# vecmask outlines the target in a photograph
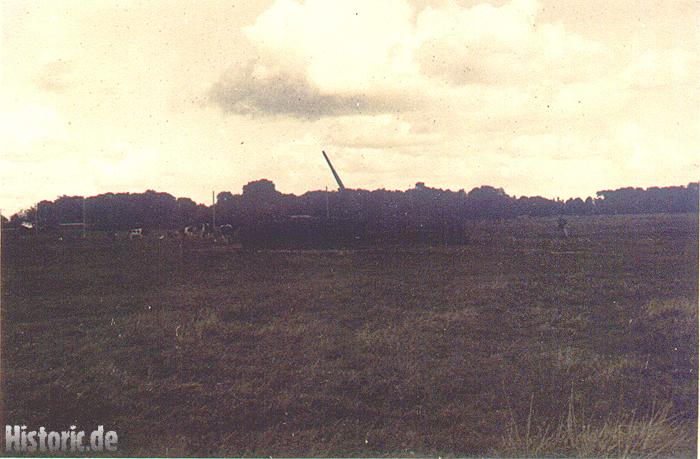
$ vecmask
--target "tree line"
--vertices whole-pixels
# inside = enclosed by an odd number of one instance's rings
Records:
[[[310,191],[299,196],[277,192],[273,182],[263,179],[245,184],[240,195],[226,191],[218,193],[215,205],[206,206],[184,197],[176,198],[170,194],[151,190],[141,193],[108,193],[85,198],[78,196],[62,196],[52,201],[45,200],[4,220],[3,225],[11,228],[34,227],[43,232],[56,231],[61,225],[85,222],[88,231],[119,231],[134,228],[176,230],[189,226],[213,225],[246,228],[253,237],[282,237],[285,232],[303,233],[312,238],[315,231],[326,231],[337,235],[346,231],[349,237],[361,231],[363,236],[402,239],[427,235],[450,239],[450,232],[459,233],[461,225],[468,220],[532,216],[668,213],[698,212],[699,183],[691,183],[685,186],[616,189],[597,192],[595,198],[559,200],[540,197],[510,196],[502,189],[489,186],[477,187],[468,192],[446,190],[428,187],[422,182],[405,191],[374,190]]]

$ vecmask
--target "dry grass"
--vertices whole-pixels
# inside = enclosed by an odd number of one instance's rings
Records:
[[[595,418],[587,417],[574,409],[573,395],[570,399],[566,416],[555,426],[547,422],[537,423],[532,408],[532,397],[527,419],[520,423],[512,416],[500,445],[494,451],[494,455],[504,457],[554,457],[649,458],[692,457],[695,446],[693,433],[689,431],[689,426],[672,417],[672,405],[668,402],[659,407],[653,406],[651,412],[644,416],[638,416],[636,412],[609,416],[602,422]]]
[[[509,457],[574,457],[643,458],[694,457],[696,435],[692,425],[673,415],[673,402],[667,401],[659,404],[654,401],[645,413],[636,406],[628,411],[621,406],[603,418],[585,413],[586,405],[584,400],[576,406],[573,384],[564,416],[557,422],[544,420],[539,422],[533,408],[534,394],[530,398],[529,409],[525,418],[519,421],[511,408],[506,432],[499,446],[493,451],[494,455]],[[681,338],[681,342],[688,343],[687,337],[697,334],[698,314],[698,305],[692,301],[680,299],[654,300],[646,303],[640,310],[638,320],[646,331],[654,330],[672,342]],[[608,360],[603,363],[608,368],[599,372],[602,382],[634,364],[628,360],[618,362]],[[573,365],[576,359],[571,350],[555,353],[553,361],[560,365]],[[649,361],[648,356],[643,366],[648,369]]]
[[[698,385],[698,255],[697,216],[572,219],[575,236],[566,241],[553,240],[546,231],[556,231],[556,219],[485,223],[470,245],[453,248],[370,249],[355,251],[245,251],[193,241],[181,248],[157,241],[105,244],[89,241],[72,243],[20,241],[3,246],[3,346],[6,417],[14,422],[60,430],[74,424],[87,429],[100,423],[120,433],[119,455],[231,456],[536,455],[695,455]]]

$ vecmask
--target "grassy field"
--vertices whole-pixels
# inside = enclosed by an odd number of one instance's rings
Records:
[[[3,241],[2,272],[4,402],[6,423],[62,430],[73,424],[89,431],[99,424],[119,432],[119,454],[303,456],[441,455],[696,456],[698,381],[698,215],[569,218],[572,236],[564,241],[556,232],[556,218],[474,223],[468,227],[469,245],[443,248],[379,248],[348,251],[253,251],[201,241],[67,242]]]

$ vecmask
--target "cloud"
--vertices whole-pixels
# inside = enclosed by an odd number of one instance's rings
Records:
[[[380,88],[392,88],[413,78],[417,69],[412,57],[415,39],[412,20],[413,10],[406,0],[387,0],[380,2],[372,0],[344,0],[330,2],[326,0],[309,0],[302,2],[291,0],[277,0],[245,30],[245,35],[262,51],[269,53],[277,62],[284,61],[298,68],[303,68],[310,81],[324,92],[363,91]]]
[[[428,8],[418,15],[416,33],[421,39],[421,44],[416,54],[422,72],[427,75],[442,79],[454,85],[477,84],[511,85],[515,84],[556,82],[565,83],[590,79],[602,74],[604,67],[599,64],[608,63],[609,57],[603,46],[596,42],[568,32],[561,23],[538,23],[539,4],[534,0],[514,0],[499,7],[484,3],[467,9],[453,4],[443,8]]]
[[[430,132],[417,132],[411,123],[391,115],[375,115],[377,116],[343,117],[333,121],[327,128],[327,134],[324,140],[325,144],[343,148],[379,150],[396,148],[403,151],[416,147],[422,147],[438,143],[442,140],[438,133]]]
[[[264,65],[250,62],[243,67],[229,71],[209,91],[209,101],[221,107],[224,112],[256,116],[273,115],[284,115],[304,119],[314,119],[352,114],[356,115],[407,111],[416,108],[420,103],[418,98],[396,92],[324,92],[301,73],[278,69],[271,69]]]
[[[680,48],[668,49],[647,49],[624,69],[623,78],[628,85],[641,89],[656,89],[666,86],[676,87],[687,85],[690,90],[697,88],[700,83],[696,70],[700,67],[700,59],[697,54]]]
[[[329,117],[405,112],[421,108],[426,101],[413,54],[414,43],[412,20],[413,10],[405,0],[389,0],[381,3],[367,0],[330,2],[319,0],[300,2],[292,0],[277,0],[243,31],[256,51],[255,59],[225,73],[209,92],[209,101],[221,107],[225,112],[258,116],[279,115],[312,120]]]
[[[314,120],[326,117],[393,113],[440,108],[442,112],[450,111],[459,119],[466,110],[480,115],[476,118],[491,121],[504,115],[518,117],[539,110],[548,113],[550,107],[533,93],[546,88],[547,97],[562,92],[567,105],[578,114],[585,99],[578,93],[596,91],[581,88],[590,81],[595,87],[610,67],[610,55],[601,44],[567,31],[561,23],[537,23],[541,5],[535,0],[513,0],[498,7],[485,3],[469,7],[449,3],[416,12],[406,0],[393,0],[381,3],[366,1],[310,1],[277,0],[243,31],[257,51],[256,59],[222,76],[209,93],[210,102],[220,106],[225,112],[258,116],[275,115]]]

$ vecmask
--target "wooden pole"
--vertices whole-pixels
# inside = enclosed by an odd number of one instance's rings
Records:
[[[215,191],[212,191],[212,231],[214,231],[216,227],[216,206],[215,195]]]
[[[82,238],[85,239],[86,237],[86,199],[84,196],[82,199]]]
[[[3,429],[5,425],[4,410],[4,371],[5,367],[2,356],[3,342],[2,327],[3,329],[3,317],[4,315],[2,305],[2,295],[0,295],[0,425]],[[2,212],[0,209],[0,267],[2,264]],[[2,276],[0,276],[0,292],[2,292]]]

